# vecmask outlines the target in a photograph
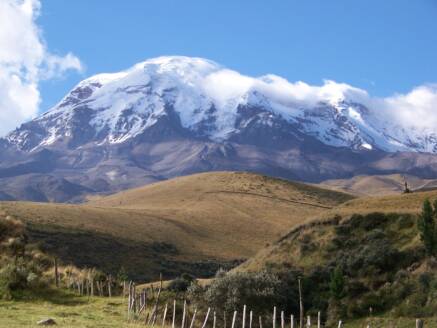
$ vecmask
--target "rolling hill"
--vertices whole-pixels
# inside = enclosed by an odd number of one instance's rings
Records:
[[[405,181],[407,181],[409,189],[416,191],[432,190],[437,188],[437,179],[426,179],[411,175],[392,174],[390,175],[360,175],[347,179],[339,179],[327,180],[320,183],[319,186],[330,189],[347,192],[359,196],[377,196],[395,194],[399,194],[403,192],[405,187]]]
[[[331,240],[334,236],[326,231],[333,231],[335,227],[344,222],[348,223],[351,217],[355,215],[368,216],[367,220],[372,220],[372,213],[381,213],[388,215],[395,213],[398,215],[414,216],[420,213],[424,199],[437,199],[437,191],[428,191],[397,195],[391,195],[376,197],[361,197],[345,202],[334,208],[308,219],[306,223],[291,229],[289,233],[280,238],[277,242],[266,248],[261,250],[258,254],[241,265],[236,270],[243,270],[256,271],[261,269],[270,263],[281,263],[285,262],[297,264],[301,261],[296,259],[295,253],[289,252],[291,244],[295,243],[299,244],[299,236],[309,234],[314,241],[320,240],[319,246],[323,243],[326,247],[326,239]],[[415,244],[418,245],[417,231],[416,227],[410,226],[412,234],[407,242],[412,242],[413,238]]]
[[[47,250],[57,255],[66,263],[71,262],[79,266],[96,266],[108,272],[115,272],[123,266],[133,278],[145,280],[156,278],[161,271],[165,277],[173,277],[185,271],[200,276],[212,275],[220,266],[233,266],[237,262],[253,255],[267,244],[277,239],[291,228],[314,216],[329,210],[333,207],[353,197],[347,194],[254,174],[231,172],[218,172],[193,175],[157,183],[105,197],[92,199],[87,203],[80,205],[20,202],[0,202],[0,211],[26,222],[31,240],[43,242]]]
[[[340,316],[345,319],[367,318],[365,323],[375,325],[369,310],[376,316],[380,315],[395,318],[413,318],[434,316],[437,308],[435,274],[437,267],[437,261],[426,253],[417,228],[417,216],[425,199],[437,200],[437,191],[390,196],[361,198],[352,200],[322,214],[317,221],[314,217],[306,224],[294,228],[272,245],[262,250],[255,256],[233,270],[236,272],[254,272],[268,270],[284,277],[290,276],[295,277],[290,281],[295,284],[298,276],[302,278],[306,308],[315,311],[321,309],[333,318]]]

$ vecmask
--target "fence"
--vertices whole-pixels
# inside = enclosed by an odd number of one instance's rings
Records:
[[[205,328],[208,324],[215,328],[217,327],[217,313],[210,308],[208,308],[203,318],[200,317],[198,309],[195,307],[190,319],[186,300],[183,301],[181,324],[176,324],[177,314],[177,301],[173,300],[171,318],[169,315],[170,306],[167,302],[160,310],[159,304],[162,287],[162,280],[160,286],[156,294],[152,289],[152,295],[155,301],[148,308],[147,299],[147,290],[143,289],[138,292],[135,283],[131,282],[129,284],[126,293],[128,297],[127,316],[127,321],[143,321],[146,326],[153,327],[159,327],[164,328],[171,324],[171,328],[195,328],[197,323],[201,323],[201,328]],[[304,317],[302,301],[300,296],[300,308],[299,319],[292,314],[288,315],[283,311],[278,311],[277,307],[273,307],[272,312],[271,328],[308,328],[315,327],[320,328],[325,327],[320,311],[314,319],[309,315]],[[266,318],[259,316],[257,321],[255,317],[255,313],[243,305],[241,313],[235,310],[232,314],[231,328],[237,328],[237,320],[241,318],[241,328],[255,328],[255,326],[262,328],[269,327],[265,323]],[[424,322],[420,319],[416,319],[416,328],[424,328]],[[226,312],[223,316],[222,324],[223,328],[227,328]],[[339,320],[335,327],[339,328],[345,327],[343,321]],[[373,328],[369,323],[366,328]]]

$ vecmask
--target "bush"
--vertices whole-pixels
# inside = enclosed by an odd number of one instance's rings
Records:
[[[3,258],[1,262],[0,275],[0,297],[7,299],[13,298],[13,292],[21,289],[36,288],[41,287],[43,284],[41,268],[35,263],[21,258],[17,260],[13,259]]]
[[[244,304],[254,311],[261,314],[268,310],[269,314],[274,305],[278,306],[285,303],[286,296],[285,294],[287,289],[277,276],[273,274],[265,271],[256,273],[237,273],[229,274],[221,278],[215,279],[202,296],[205,303],[216,310],[228,312],[236,310]]]
[[[339,300],[345,296],[345,282],[344,278],[343,273],[340,267],[338,267],[331,273],[329,287],[331,297],[335,298],[335,299]]]
[[[0,297],[9,299],[13,297],[14,292],[21,289],[36,288],[42,285],[43,270],[47,268],[47,257],[28,244],[28,240],[24,232],[24,226],[21,222],[9,217],[0,217]]]
[[[184,273],[179,277],[171,281],[168,287],[168,290],[175,292],[183,292],[187,291],[191,284],[195,281],[194,277],[186,273]]]

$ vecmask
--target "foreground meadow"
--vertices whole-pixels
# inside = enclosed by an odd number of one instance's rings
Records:
[[[136,324],[127,324],[125,314],[126,310],[124,304],[127,302],[122,297],[104,298],[94,297],[90,298],[86,297],[81,297],[69,292],[52,290],[36,297],[33,295],[24,295],[18,300],[8,301],[0,300],[0,327],[10,328],[21,327],[38,327],[37,322],[43,319],[50,318],[54,319],[58,327],[135,327]]]
[[[131,328],[140,327],[147,327],[143,322],[134,322],[128,323],[126,319],[126,298],[120,297],[107,298],[97,297],[89,297],[79,296],[73,293],[62,291],[51,290],[37,296],[24,293],[19,300],[10,301],[0,300],[0,328],[42,327],[36,324],[41,319],[51,318],[56,321],[56,327],[73,327],[77,328],[106,327],[127,327]],[[415,320],[411,318],[399,318],[375,317],[371,319],[365,319],[350,321],[344,321],[343,328],[366,328],[369,323],[371,328],[415,328]],[[424,327],[427,328],[437,327],[437,318],[428,318],[424,320]],[[203,322],[203,314],[196,320],[195,327],[201,327]],[[161,327],[160,319],[156,327]],[[212,327],[212,319],[207,326]],[[222,324],[218,323],[216,327],[222,327]],[[180,327],[180,321],[175,325]],[[279,321],[276,327],[280,327]],[[313,327],[317,326],[313,321]],[[186,323],[187,328],[190,323]],[[255,323],[254,327],[258,327]]]

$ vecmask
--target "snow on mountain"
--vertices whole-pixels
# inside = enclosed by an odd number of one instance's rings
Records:
[[[316,138],[327,145],[357,149],[370,150],[375,148],[390,152],[403,151],[437,152],[437,133],[431,129],[416,127],[413,122],[408,126],[402,125],[371,99],[365,91],[348,85],[327,81],[321,86],[311,86],[302,82],[291,83],[281,77],[269,75],[258,78],[245,76],[205,59],[182,57],[160,57],[140,63],[125,71],[112,74],[99,74],[82,81],[55,107],[41,116],[10,133],[5,139],[24,150],[33,150],[56,143],[76,135],[98,144],[114,144],[126,142],[140,135],[172,111],[176,114],[182,126],[200,136],[221,142],[241,133],[241,126],[237,125],[241,108],[255,108],[269,114],[262,121],[267,128],[271,123],[272,117],[281,118],[298,131]]]

